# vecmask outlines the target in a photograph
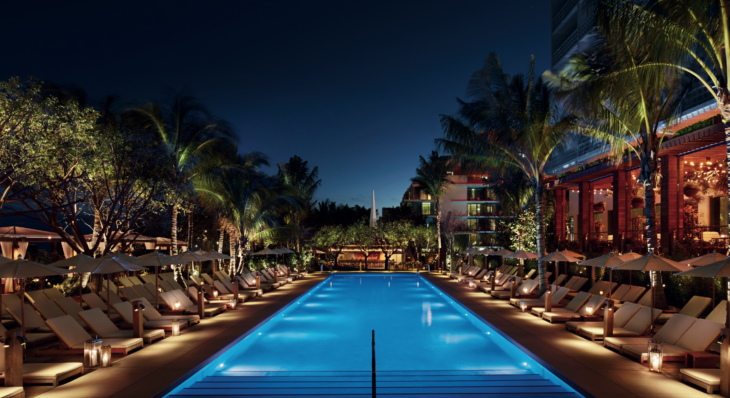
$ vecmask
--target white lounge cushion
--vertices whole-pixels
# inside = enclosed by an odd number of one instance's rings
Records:
[[[0,387],[0,398],[17,398],[24,397],[24,391],[23,387]]]
[[[724,324],[726,321],[727,300],[722,300],[711,312],[705,319]]]

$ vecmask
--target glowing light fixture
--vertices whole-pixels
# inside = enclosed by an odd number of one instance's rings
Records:
[[[175,310],[179,310],[181,306],[181,303],[178,301],[176,301],[174,305],[175,306]]]
[[[525,300],[524,299],[520,301],[520,307],[522,312],[525,312],[527,308],[527,304]]]
[[[104,368],[111,366],[111,356],[112,352],[111,345],[106,345],[108,346],[102,346],[101,349],[101,367]]]
[[[662,368],[663,360],[663,343],[660,341],[649,340],[647,349],[648,357],[648,362],[649,370],[653,372],[661,372]]]
[[[177,319],[175,319],[171,321],[172,328],[171,333],[172,336],[179,336],[180,332],[180,321]]]
[[[100,353],[102,342],[99,338],[95,339],[86,340],[84,344],[84,355],[83,364],[84,368],[95,368],[99,366],[100,362]]]
[[[589,316],[593,315],[594,309],[592,306],[586,306],[586,315],[590,315]]]

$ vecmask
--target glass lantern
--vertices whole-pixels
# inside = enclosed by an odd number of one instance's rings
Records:
[[[648,358],[648,362],[649,370],[653,372],[661,372],[662,368],[663,358],[663,345],[662,341],[650,339],[648,342],[647,352]]]
[[[523,294],[527,294],[528,292],[528,288],[526,287],[525,286],[522,290]]]
[[[600,290],[599,293],[600,296],[603,296],[604,295],[604,291],[602,290]]]
[[[216,298],[218,297],[218,291],[214,290],[213,293],[213,297]]]
[[[523,299],[524,300],[520,300],[519,304],[522,312],[525,312],[527,308],[527,304],[525,300]]]
[[[98,339],[90,339],[85,341],[84,346],[84,355],[83,364],[84,368],[97,368],[100,364],[100,352],[102,344],[102,340],[97,338]]]
[[[470,280],[469,282],[469,286],[470,288],[474,288],[475,286],[474,282],[472,281],[474,280]]]
[[[586,316],[592,316],[594,311],[594,308],[591,306],[586,306],[585,308]]]
[[[180,310],[181,304],[179,301],[176,301],[174,304],[175,310]]]
[[[171,327],[172,325],[171,331],[171,335],[174,336],[179,336],[180,332],[180,321],[177,319],[175,319],[171,321]]]
[[[111,345],[106,345],[108,346],[102,346],[101,349],[101,367],[104,368],[111,366],[111,362],[112,350]]]
[[[229,301],[229,306],[232,310],[233,309],[236,307],[237,302],[235,298],[231,298]]]

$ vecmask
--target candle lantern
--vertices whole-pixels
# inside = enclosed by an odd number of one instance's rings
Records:
[[[587,306],[585,307],[586,315],[588,316],[592,316],[594,310],[592,306]]]
[[[218,297],[218,291],[214,290],[213,293],[213,297],[216,298]]]
[[[527,304],[525,300],[523,299],[524,300],[520,300],[520,307],[522,312],[525,312],[527,308]]]
[[[83,365],[86,369],[99,367],[100,363],[100,352],[101,348],[102,340],[98,339],[90,339],[85,341],[84,346],[84,356]]]
[[[235,308],[237,303],[235,298],[231,298],[229,301],[229,306],[232,310],[233,309]]]
[[[104,368],[111,366],[111,360],[112,350],[111,345],[106,345],[108,346],[102,346],[101,349],[101,367]]]
[[[469,286],[470,288],[474,288],[475,286],[474,282],[472,281],[474,280],[470,280],[469,282]]]
[[[528,289],[529,288],[525,287],[521,290],[523,290],[523,294],[527,294],[528,293]]]
[[[653,372],[661,372],[662,368],[663,358],[663,344],[661,341],[650,339],[648,342],[648,362],[649,370]]]
[[[180,332],[180,321],[177,319],[175,319],[171,321],[172,328],[171,331],[171,335],[174,336],[179,336]]]
[[[175,306],[175,310],[179,310],[181,306],[181,303],[178,301],[176,301],[174,305]]]
[[[600,290],[602,291],[599,291],[599,295],[603,296],[604,295],[604,291]]]

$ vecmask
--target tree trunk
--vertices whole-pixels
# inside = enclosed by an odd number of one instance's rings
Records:
[[[541,296],[548,288],[548,282],[546,276],[546,267],[544,259],[543,261],[545,250],[545,243],[544,208],[544,188],[538,179],[535,189],[534,196],[536,208],[536,216],[537,234],[536,232],[538,263],[539,293]]]
[[[653,253],[656,249],[657,243],[655,225],[656,216],[655,209],[655,192],[651,185],[652,184],[645,183],[645,210],[646,232],[647,248],[649,253]],[[662,277],[660,272],[651,272],[651,280],[655,290],[655,308],[662,309],[669,309],[663,286]]]
[[[176,200],[172,205],[171,224],[171,243],[170,252],[172,256],[178,254],[177,245],[177,232],[178,224],[177,226],[178,210],[178,204]],[[176,269],[180,267],[173,266],[173,269]]]
[[[223,248],[225,236],[225,230],[224,228],[220,228],[220,232],[218,244],[218,252],[221,253],[223,252]]]
[[[101,232],[101,218],[99,214],[98,210],[94,209],[94,222],[92,234],[92,238],[90,244],[90,248],[94,248],[100,238]],[[81,275],[80,282],[82,287],[86,286],[91,276],[91,273],[84,273]],[[94,250],[94,253],[92,253],[92,257],[96,257],[97,250]]]
[[[229,256],[233,257],[229,260],[229,273],[233,273],[234,267],[236,266],[236,262],[235,239],[235,232],[233,228],[230,228],[229,233]]]
[[[438,262],[437,265],[438,265],[437,269],[443,273],[442,264],[442,260],[440,255],[442,246],[441,227],[441,218],[442,212],[441,214],[440,198],[436,198],[437,221],[437,229],[438,249],[436,257]]]
[[[194,246],[193,243],[194,236],[193,233],[193,220],[194,208],[194,204],[192,204],[189,210],[188,217],[188,250],[192,250]]]

